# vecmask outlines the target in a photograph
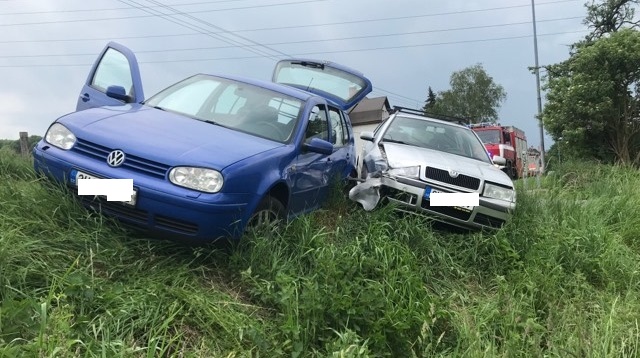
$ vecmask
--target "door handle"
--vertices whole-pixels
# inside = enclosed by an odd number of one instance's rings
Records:
[[[85,93],[80,97],[83,102],[86,102],[90,100],[90,97],[88,93]]]

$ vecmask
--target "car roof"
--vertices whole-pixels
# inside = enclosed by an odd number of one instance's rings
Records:
[[[199,73],[199,75],[218,77],[234,81],[242,82],[248,84],[279,92],[292,97],[305,101],[312,97],[321,97],[321,96],[290,86],[268,81],[237,75],[214,73]]]

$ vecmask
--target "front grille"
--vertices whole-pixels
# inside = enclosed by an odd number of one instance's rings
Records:
[[[93,196],[82,195],[78,195],[78,189],[72,187],[70,191],[77,197],[80,202],[86,206],[103,214],[114,216],[120,219],[144,225],[148,225],[149,212],[138,209],[120,202],[112,201],[107,201],[106,198]],[[197,224],[192,223],[168,217],[158,215],[154,217],[157,226],[177,232],[188,234],[197,234],[198,230]]]
[[[161,178],[164,178],[169,168],[167,165],[125,153],[127,157],[121,167],[146,174]],[[98,160],[106,161],[108,155],[114,149],[84,140],[78,138],[76,144],[73,148],[73,151]]]
[[[155,218],[156,225],[160,227],[187,234],[195,234],[198,232],[198,228],[197,224],[192,223],[172,218],[156,215]]]
[[[504,225],[505,221],[501,219],[495,218],[484,214],[478,213],[477,213],[474,219],[474,222],[483,225],[495,228],[500,228]]]
[[[116,216],[143,224],[147,224],[148,216],[147,212],[117,201],[107,201],[106,198],[83,195],[78,195],[77,188],[72,188],[73,193],[84,205],[100,211],[106,214],[111,214]]]
[[[411,205],[415,205],[417,202],[417,196],[394,188],[386,187],[385,190],[386,190],[385,194],[394,199]]]
[[[429,179],[474,190],[478,189],[480,185],[480,179],[462,174],[460,174],[455,178],[450,176],[447,170],[440,169],[431,167],[427,167],[425,171],[425,177]]]
[[[423,198],[421,205],[422,208],[458,219],[466,221],[470,218],[472,212],[468,212],[456,209],[452,207],[446,206],[430,206],[430,201]]]

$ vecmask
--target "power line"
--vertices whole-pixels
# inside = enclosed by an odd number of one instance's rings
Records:
[[[402,101],[406,103],[410,103],[414,104],[415,103],[419,103],[420,101],[403,95],[380,88],[375,88],[375,90],[371,92],[379,92],[383,94],[385,94],[390,97],[394,97],[402,99]]]
[[[162,4],[156,1],[149,1],[169,10],[175,15],[182,15],[196,21],[220,30],[224,33],[240,38],[257,46],[265,48],[288,57],[290,56],[278,50],[272,48],[267,45],[261,44],[237,34],[238,31],[228,31],[210,23],[190,15],[189,12],[181,12],[167,5]],[[431,46],[458,43],[463,43],[500,40],[529,37],[531,36],[519,36],[502,38],[447,42],[430,44],[383,47],[364,49],[355,49],[339,51],[311,52],[299,54],[300,55],[307,55],[327,53],[346,52],[366,51],[424,46]],[[151,13],[150,8],[130,0],[139,6],[137,8],[151,14],[154,18],[158,16],[172,22],[209,36],[216,38],[228,43],[232,43],[209,31],[203,32],[201,27],[193,25],[177,19],[170,18],[171,14],[166,14],[156,10],[156,13]],[[518,5],[496,8],[480,9],[425,15],[428,16],[436,16],[466,13],[523,7],[529,5]],[[183,62],[216,60],[225,60],[244,58],[255,58],[255,56],[245,57],[210,59],[204,59],[152,61],[141,62],[139,63]],[[273,58],[273,56],[268,54],[260,53],[246,45],[239,45],[239,47],[245,48],[261,57],[266,57]],[[383,89],[379,89],[393,95],[408,99],[419,104],[419,101]],[[577,0],[559,0],[540,4],[540,5],[575,1]],[[81,20],[59,21],[55,23],[64,22],[97,21],[100,19],[92,19],[90,20]],[[373,20],[363,20],[344,22],[345,23],[350,23],[366,21],[379,21],[375,19]],[[220,10],[199,11],[196,13],[230,10],[228,9],[222,9]],[[274,4],[268,6],[288,5],[292,3]],[[26,24],[9,24],[5,26],[17,26]],[[313,1],[302,1],[297,3],[313,2],[322,0],[315,0]],[[0,66],[1,67],[25,67],[23,66]],[[399,17],[402,18],[409,18],[414,16]],[[146,15],[136,17],[151,17]],[[46,22],[39,23],[28,23],[31,24],[41,24]],[[112,20],[117,18],[109,18],[106,20]],[[302,27],[306,27],[310,25],[303,25]],[[26,67],[36,67],[32,65]],[[132,17],[123,17],[126,18],[134,18]]]
[[[222,28],[211,23],[200,19],[188,14],[179,12],[179,11],[169,6],[163,6],[168,10],[177,15],[182,15],[194,20],[198,22],[222,31],[226,33],[259,46],[280,54],[286,57],[291,57],[291,56],[281,51],[275,49],[267,45],[261,44],[242,36],[235,33]],[[153,0],[146,0],[154,4],[163,5],[157,1]],[[273,57],[271,56],[259,55],[265,57]],[[256,51],[251,50],[252,53]],[[567,1],[563,0],[561,1]]]
[[[148,0],[147,1],[161,5],[165,9],[169,10],[172,14],[165,14],[159,15],[164,19],[188,28],[193,29],[192,25],[203,30],[202,33],[219,40],[235,46],[236,47],[242,48],[259,55],[262,57],[278,60],[278,58],[261,49],[255,49],[250,46],[226,37],[220,36],[220,33],[214,33],[201,26],[191,24],[185,21],[171,16],[182,15],[197,22],[201,23],[209,27],[212,27],[218,30],[225,30],[210,23],[187,14],[185,14],[169,6],[166,6],[156,1]],[[149,12],[149,9],[139,3],[132,0],[128,0],[138,5],[141,10]],[[251,40],[241,37],[243,36],[236,36],[248,42],[252,42]],[[123,0],[117,0],[119,1],[126,4]],[[266,47],[264,48],[271,49]]]
[[[241,44],[236,41],[225,38],[209,31],[197,25],[191,24],[179,19],[175,19],[171,17],[171,14],[167,14],[161,13],[154,9],[147,8],[143,5],[138,2],[131,0],[127,0],[131,3],[126,2],[122,0],[117,0],[122,3],[151,14],[154,16],[159,16],[163,18],[163,19],[198,32],[202,34],[219,40],[225,42],[229,44],[233,44],[241,48],[246,48],[246,45]],[[249,48],[248,50],[263,57],[269,57],[273,58],[273,56],[263,52],[263,51],[256,49]],[[136,5],[131,5],[130,3],[134,4]]]
[[[326,26],[345,25],[361,23],[394,20],[400,20],[430,17],[452,15],[471,13],[492,11],[519,8],[525,8],[530,6],[530,4],[525,4],[521,5],[516,5],[479,9],[454,11],[448,12],[435,13],[416,15],[412,15],[392,17],[369,19],[356,20],[318,24],[295,25],[274,27],[259,28],[240,30],[236,30],[236,32],[252,32],[257,31],[280,30],[287,29],[311,27]],[[537,4],[537,6],[571,2],[575,2],[579,0],[559,0],[557,1],[551,1]]]
[[[88,9],[82,9],[60,10],[43,11],[25,12],[4,13],[0,13],[0,16],[19,15],[32,15],[47,14],[70,13],[104,11],[130,10],[132,7],[118,7],[116,8]],[[190,6],[207,4],[231,2],[244,1],[247,0],[218,0],[216,1],[205,1],[189,3],[173,4],[168,4],[171,6]],[[8,1],[6,0],[0,0],[1,1]]]
[[[278,53],[286,57],[292,57],[285,53],[263,44],[258,43],[252,40],[222,28],[218,26],[214,25],[209,22],[196,18],[190,15],[184,15],[187,17],[201,23],[222,31],[226,33],[259,46]],[[181,14],[177,10],[168,6],[164,7],[169,10],[175,14]],[[146,0],[153,3],[160,4],[160,3],[154,0]]]
[[[234,30],[235,33],[289,29],[313,27],[321,27],[350,24],[383,21],[440,16],[472,12],[489,11],[515,8],[520,7],[527,7],[531,5],[521,5],[470,10],[453,12],[435,13],[394,17],[389,17],[338,22],[325,23],[270,27],[246,29]],[[107,38],[92,38],[70,39],[25,40],[12,40],[0,41],[0,43],[25,43],[48,42],[63,42],[84,41],[107,40],[113,39],[112,36]],[[186,33],[184,34],[152,35],[140,36],[134,36],[118,37],[121,39],[138,39],[162,37],[197,36],[202,35],[199,33]],[[573,2],[578,0],[561,0],[541,3],[537,6],[560,3]],[[554,20],[538,20],[538,22],[549,21],[556,21]],[[526,23],[532,23],[530,21]]]
[[[104,18],[82,19],[66,20],[46,21],[22,23],[4,24],[0,24],[0,27],[20,26],[52,24],[69,23],[82,22],[105,21],[141,18],[148,18],[156,16],[154,15],[131,15],[133,16],[111,17]],[[293,5],[307,3],[326,1],[328,0],[305,0],[303,1],[298,1],[275,4],[258,5],[221,9],[203,10],[187,12],[184,13],[189,13],[198,14],[203,13],[227,11],[261,8],[265,8],[279,6]]]
[[[386,34],[368,35],[346,37],[325,39],[319,39],[292,41],[278,42],[262,44],[245,45],[248,47],[282,45],[309,43],[330,42],[359,39],[365,39],[419,34],[468,30],[522,25],[531,24],[531,21],[520,22],[496,24],[473,26],[440,29],[420,31],[403,32]],[[233,45],[227,46],[217,46],[197,47],[179,48],[169,49],[165,48],[156,50],[137,50],[136,53],[158,53],[175,52],[221,49],[237,47]],[[53,57],[66,56],[95,56],[95,53],[58,54],[17,55],[0,55],[1,58]],[[583,17],[566,17],[561,18],[542,20],[536,22],[551,22],[578,19]]]
[[[238,38],[242,40],[250,43],[254,45],[271,51],[283,56],[288,57],[288,55],[278,50],[268,46],[259,43],[248,38],[234,33],[223,28],[206,21],[185,13],[181,13],[176,9],[169,6],[163,6],[167,9],[178,15],[182,15],[206,26],[211,27],[224,33]],[[157,1],[153,0],[146,0],[153,3],[162,4]],[[267,57],[273,58],[273,56],[269,56]],[[254,47],[252,46],[246,46],[249,47]]]
[[[172,37],[195,36],[199,36],[203,35],[199,32],[195,32],[193,33],[183,33],[173,34],[153,35],[133,36],[105,37],[87,38],[65,39],[55,39],[33,40],[12,40],[0,41],[0,44],[15,43],[39,43],[62,42],[70,42],[93,41],[107,41],[117,39],[138,39],[159,38]]]
[[[380,47],[375,47],[356,49],[349,49],[330,51],[324,51],[299,53],[294,56],[327,54],[347,52],[360,52],[384,50],[404,48],[427,47],[445,45],[474,43],[509,40],[529,38],[533,35],[523,35],[521,36],[515,36],[492,38],[443,42],[418,44],[412,45],[404,45]],[[207,58],[184,59],[168,60],[144,61],[138,61],[142,64],[169,63],[182,62],[200,62],[224,60],[228,60],[251,59],[265,56],[239,56],[229,57]],[[93,63],[81,63],[77,64],[35,64],[13,65],[0,65],[0,68],[13,68],[36,67],[72,67],[91,66]],[[538,34],[538,37],[588,32],[588,30],[579,30],[577,31],[572,31]]]
[[[19,15],[31,15],[46,14],[69,13],[87,12],[106,11],[129,10],[131,7],[117,7],[113,8],[91,9],[52,10],[46,11],[22,12],[4,13],[0,13],[0,16]],[[170,4],[165,4],[165,5],[177,7],[208,4],[243,1],[247,0],[219,0],[215,1],[204,1],[188,3]],[[559,0],[557,1],[552,1],[540,3],[537,6],[541,5],[579,1],[577,0]],[[528,5],[517,5],[498,8],[493,9],[502,9],[524,7]],[[473,11],[485,11],[483,10],[470,10]],[[464,13],[465,11],[461,12],[453,12],[456,13]],[[1,1],[12,1],[10,0],[0,0]],[[150,6],[153,7],[161,7],[159,6]]]

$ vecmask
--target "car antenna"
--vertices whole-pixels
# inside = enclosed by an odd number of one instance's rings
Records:
[[[306,89],[306,91],[309,91],[309,89],[314,79],[313,77],[312,77]]]

